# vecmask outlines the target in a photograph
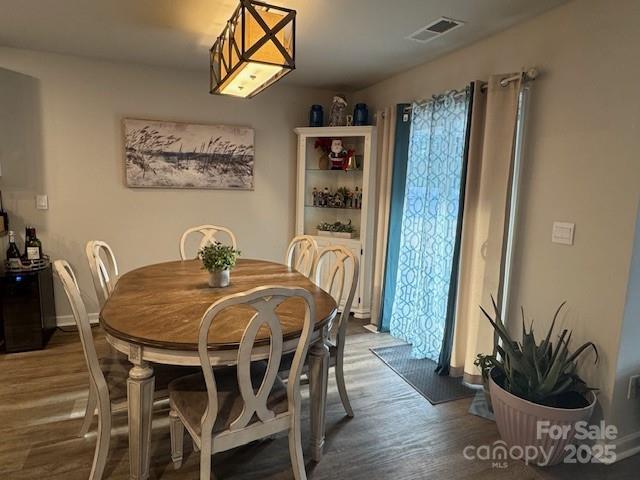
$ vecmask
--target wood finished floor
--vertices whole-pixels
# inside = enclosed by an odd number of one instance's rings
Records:
[[[563,466],[546,469],[537,469],[512,461],[507,469],[495,469],[487,462],[465,460],[462,454],[464,446],[489,444],[498,438],[495,423],[467,414],[470,399],[432,406],[368,350],[371,346],[391,345],[397,341],[387,335],[369,333],[355,321],[350,330],[345,374],[356,418],[345,418],[332,376],[329,383],[327,418],[327,443],[323,460],[318,465],[307,461],[308,478],[315,480],[336,479],[364,480],[465,479],[505,479],[566,480],[638,479],[640,470],[640,455],[612,465]],[[0,355],[0,479],[86,479],[89,475],[96,435],[80,438],[76,436],[81,424],[81,414],[87,395],[87,376],[77,334],[58,331],[45,351],[5,355]],[[214,456],[213,467],[217,479],[254,479],[269,480],[292,479],[286,437],[280,436],[274,439]],[[191,453],[189,440],[185,442],[186,461],[180,470],[174,471],[169,455],[167,409],[156,411],[152,442],[151,477],[157,479],[194,479],[198,477],[198,456]],[[116,414],[105,478],[128,479],[127,425],[126,415]],[[302,423],[305,446],[308,440],[308,419],[306,409]],[[108,348],[102,336],[96,332],[99,350],[104,352]],[[305,447],[305,459],[310,457]]]

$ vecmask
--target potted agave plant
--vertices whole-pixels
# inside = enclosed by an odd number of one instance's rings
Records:
[[[227,287],[230,282],[230,270],[235,266],[237,258],[241,253],[240,251],[235,249],[231,246],[225,245],[219,242],[209,243],[199,250],[198,256],[202,262],[203,266],[209,273],[209,279],[208,283],[210,287],[216,288]]]
[[[558,316],[564,305],[559,306],[544,340],[537,342],[533,330],[533,322],[527,331],[525,324],[524,311],[522,309],[522,338],[519,343],[511,337],[505,326],[495,301],[492,297],[494,313],[493,317],[481,307],[482,312],[491,324],[501,342],[495,345],[495,354],[483,356],[481,367],[484,372],[490,366],[489,385],[492,404],[499,433],[508,446],[536,450],[537,454],[531,461],[540,466],[554,465],[561,462],[566,455],[566,448],[574,439],[576,422],[590,420],[596,403],[595,389],[588,387],[576,372],[578,358],[590,349],[594,350],[596,363],[599,355],[593,342],[585,343],[571,353],[569,349],[571,334],[566,329],[561,332],[555,344],[551,338]],[[563,431],[564,435],[549,435],[549,432]]]

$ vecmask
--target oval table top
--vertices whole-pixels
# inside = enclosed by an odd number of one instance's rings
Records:
[[[203,270],[199,260],[177,261],[150,265],[128,272],[120,277],[113,292],[101,311],[101,323],[106,332],[116,338],[140,345],[177,350],[197,350],[198,330],[202,316],[212,303],[226,296],[261,286],[273,285],[304,288],[314,296],[316,310],[316,329],[323,327],[336,315],[337,307],[333,298],[300,273],[284,265],[262,260],[239,259],[237,265],[232,271],[230,285],[225,288],[208,288],[208,273]],[[245,327],[255,311],[249,307],[238,306],[225,309],[213,322],[209,335],[209,349],[214,350],[237,349]],[[300,335],[304,318],[304,301],[300,298],[291,298],[281,304],[275,311],[281,319],[284,339],[293,339]],[[268,343],[269,329],[264,325],[259,331],[256,341],[256,345]]]

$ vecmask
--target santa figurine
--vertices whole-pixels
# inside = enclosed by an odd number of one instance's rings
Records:
[[[347,150],[343,147],[342,140],[338,139],[333,139],[331,143],[331,150],[329,154],[329,157],[331,165],[331,170],[343,170],[344,161],[347,156]]]

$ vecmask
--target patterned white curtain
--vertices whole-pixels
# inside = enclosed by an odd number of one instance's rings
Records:
[[[441,350],[446,320],[457,231],[468,113],[470,102],[470,89],[462,91],[452,91],[421,104],[415,103],[412,107],[412,119],[404,205],[400,242],[395,294],[390,324],[391,334],[405,340],[413,345],[413,355],[418,358],[428,358],[437,361]]]

